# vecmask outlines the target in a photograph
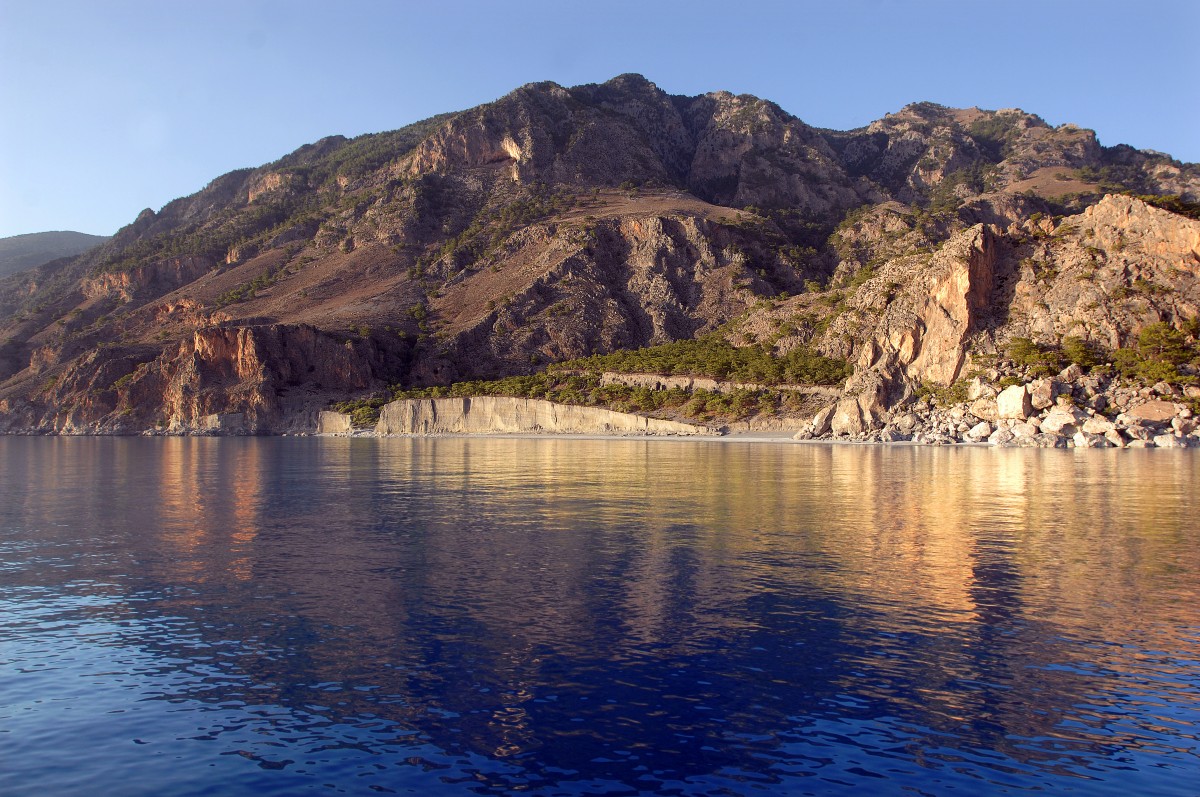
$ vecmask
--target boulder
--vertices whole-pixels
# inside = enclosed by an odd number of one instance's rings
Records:
[[[1063,385],[1054,379],[1045,378],[1037,380],[1030,384],[1030,401],[1033,408],[1038,409],[1045,409],[1054,405],[1056,397],[1062,393]]]
[[[1125,427],[1124,431],[1127,436],[1133,439],[1146,440],[1150,440],[1154,435],[1153,431],[1139,422],[1134,421],[1130,423]]]
[[[1037,447],[1044,448],[1064,448],[1068,447],[1068,438],[1062,435],[1050,433],[1039,433],[1033,440]]]
[[[1103,436],[1098,434],[1089,433],[1082,431],[1075,433],[1072,439],[1076,448],[1101,448],[1112,447],[1112,443]]]
[[[850,436],[857,435],[869,430],[868,424],[865,420],[857,398],[844,398],[836,404],[830,422],[830,429],[835,436]]]
[[[1188,435],[1197,429],[1197,423],[1194,418],[1177,417],[1171,420],[1171,426],[1173,430],[1181,435]]]
[[[1182,437],[1177,437],[1171,433],[1154,436],[1153,441],[1155,446],[1161,448],[1185,448],[1187,445]]]
[[[982,399],[993,399],[998,393],[998,389],[994,386],[984,381],[980,378],[976,377],[969,382],[967,390],[967,396],[968,400],[973,402]]]
[[[1139,404],[1130,409],[1125,413],[1130,417],[1141,420],[1155,422],[1163,422],[1171,420],[1177,413],[1177,408],[1173,402],[1158,400],[1154,400]]]
[[[1006,388],[998,394],[996,401],[997,405],[997,413],[999,418],[1010,418],[1024,420],[1032,414],[1032,406],[1028,389],[1026,385],[1017,385]]]
[[[986,421],[981,421],[963,434],[964,438],[972,442],[979,442],[989,438],[993,433],[993,429],[990,423]]]
[[[811,424],[811,436],[821,436],[829,433],[833,416],[836,409],[836,405],[830,405],[816,413]]]
[[[1011,427],[1011,432],[1016,439],[1031,439],[1035,437],[1039,431],[1037,426],[1027,422],[1028,423],[1017,424]]]
[[[973,415],[984,420],[990,421],[994,421],[999,419],[997,404],[995,398],[981,397],[972,402],[969,406],[969,412]]]
[[[1002,428],[994,431],[987,439],[988,443],[995,446],[1008,447],[1012,445],[1015,438],[1011,430]]]
[[[1064,369],[1058,374],[1058,379],[1065,383],[1072,384],[1079,380],[1083,375],[1083,371],[1080,365],[1073,363]]]
[[[885,443],[904,442],[910,440],[910,435],[903,432],[893,426],[889,425],[882,430],[879,435],[880,441]]]
[[[1081,430],[1086,433],[1091,434],[1105,435],[1109,432],[1115,430],[1115,424],[1102,416],[1097,415],[1088,418],[1082,425]]]
[[[1071,436],[1075,433],[1087,418],[1084,413],[1072,407],[1055,406],[1042,421],[1039,428],[1042,433]]]
[[[1115,447],[1122,448],[1126,447],[1127,443],[1126,438],[1117,430],[1114,429],[1104,434],[1105,438]]]

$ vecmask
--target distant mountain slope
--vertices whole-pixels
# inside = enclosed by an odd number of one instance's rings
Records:
[[[469,380],[533,374],[564,360],[714,335],[739,347],[758,346],[777,360],[812,353],[855,364],[849,385],[874,423],[929,384],[950,385],[1017,336],[1056,346],[1066,335],[1108,348],[1126,346],[1147,325],[1164,322],[1183,334],[1200,310],[1200,243],[1194,242],[1200,168],[1157,153],[1100,145],[1091,131],[1071,125],[1052,126],[1021,110],[954,109],[918,102],[861,129],[843,132],[815,129],[765,99],[719,91],[694,97],[670,96],[639,75],[623,75],[599,85],[528,84],[489,104],[379,134],[321,139],[265,166],[220,175],[201,191],[140,215],[107,242],[83,255],[0,278],[0,429],[75,432],[201,429],[230,414],[248,431],[312,430],[316,411],[340,400]]]
[[[108,240],[109,236],[99,236],[69,231],[54,231],[19,235],[0,239],[0,278],[48,263],[57,259],[80,254]]]

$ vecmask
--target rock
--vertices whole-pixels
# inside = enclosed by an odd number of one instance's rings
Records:
[[[1155,394],[1165,396],[1174,396],[1178,395],[1178,391],[1169,382],[1161,381],[1153,385],[1152,389]]]
[[[986,421],[982,421],[964,433],[965,438],[973,442],[979,442],[989,438],[993,433],[993,429],[990,423]]]
[[[997,413],[999,418],[1010,418],[1022,420],[1028,418],[1032,413],[1032,406],[1028,389],[1026,385],[1016,385],[1006,388],[998,394],[996,401],[997,405]]]
[[[1015,437],[1011,430],[1001,428],[994,431],[987,439],[988,443],[995,446],[1008,447],[1012,445]]]
[[[1057,380],[1046,378],[1037,380],[1030,384],[1030,399],[1033,409],[1045,409],[1054,405],[1056,397],[1062,393],[1062,385]]]
[[[909,440],[911,437],[893,426],[888,425],[879,434],[879,440],[882,442],[903,442]]]
[[[976,377],[969,382],[967,392],[967,397],[969,401],[974,402],[983,399],[990,399],[995,398],[999,391],[996,387],[984,381],[980,377]]]
[[[1059,373],[1058,379],[1069,384],[1073,384],[1083,376],[1082,368],[1077,363],[1072,363]]]
[[[1139,422],[1134,421],[1126,426],[1124,430],[1125,434],[1132,439],[1149,440],[1153,437],[1153,431]]]
[[[1055,406],[1042,421],[1039,428],[1042,433],[1070,436],[1074,435],[1087,418],[1085,414],[1074,408],[1068,408],[1060,406]]]
[[[1076,448],[1101,448],[1112,447],[1112,443],[1102,435],[1089,433],[1082,431],[1078,431],[1074,436],[1072,440]]]
[[[971,414],[983,420],[992,421],[998,420],[998,414],[997,403],[994,398],[989,398],[981,397],[972,402],[968,408]]]
[[[1156,447],[1163,448],[1184,448],[1188,446],[1181,437],[1177,437],[1172,434],[1162,434],[1154,437],[1153,442]]]
[[[1181,435],[1188,435],[1197,429],[1197,422],[1191,418],[1177,417],[1171,420],[1171,426],[1173,430]]]
[[[832,418],[836,409],[836,405],[830,405],[816,413],[811,424],[811,436],[819,437],[829,433],[831,425]]]
[[[589,407],[559,404],[543,400],[496,397],[417,399],[395,401],[383,406],[375,432],[380,435],[413,435],[534,432],[563,433],[702,435],[716,432],[706,427]]]
[[[1016,439],[1033,439],[1039,432],[1038,427],[1030,423],[1025,423],[1012,426],[1010,430]]]
[[[318,416],[316,435],[345,435],[354,431],[350,415],[331,411],[321,411]]]
[[[1068,438],[1062,435],[1050,433],[1040,433],[1033,439],[1038,447],[1043,448],[1064,448],[1068,447]]]
[[[836,436],[851,436],[861,434],[869,429],[864,420],[858,400],[854,398],[847,398],[837,402],[830,424],[830,431]]]
[[[1097,415],[1091,417],[1084,421],[1081,430],[1086,433],[1091,434],[1105,435],[1116,428],[1114,424],[1106,418]]]
[[[1118,430],[1113,429],[1113,430],[1106,432],[1104,436],[1107,441],[1115,447],[1122,448],[1126,447],[1127,443],[1126,439],[1121,434]]]
[[[918,419],[916,415],[912,413],[907,413],[893,420],[891,425],[900,432],[910,436],[918,424]]]
[[[1191,398],[1200,398],[1200,386],[1190,385],[1184,388],[1184,396]]]
[[[1161,400],[1154,400],[1139,404],[1128,410],[1125,414],[1136,419],[1157,422],[1163,422],[1171,420],[1177,414],[1177,409],[1174,403]]]

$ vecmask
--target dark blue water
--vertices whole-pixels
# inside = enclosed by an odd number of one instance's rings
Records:
[[[467,795],[1020,794],[1200,794],[1200,457],[1189,451],[1060,451],[569,440],[0,439],[0,795],[462,794]]]

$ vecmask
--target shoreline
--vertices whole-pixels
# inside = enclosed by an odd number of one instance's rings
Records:
[[[927,442],[912,440],[879,441],[838,438],[797,438],[774,432],[745,432],[709,435],[633,434],[526,432],[398,434],[378,434],[374,432],[346,433],[289,432],[260,434],[232,433],[142,433],[106,434],[61,434],[32,432],[0,432],[0,438],[106,439],[111,438],[140,439],[211,439],[303,438],[329,440],[427,440],[450,439],[515,440],[567,440],[587,442],[657,442],[803,446],[816,445],[863,447],[906,447],[926,449],[951,449],[1100,450],[1084,446],[1055,447],[1031,445],[996,445],[985,441]],[[1173,446],[1128,446],[1124,448],[1110,447],[1111,451],[1137,449],[1198,450],[1200,446],[1186,444]]]

